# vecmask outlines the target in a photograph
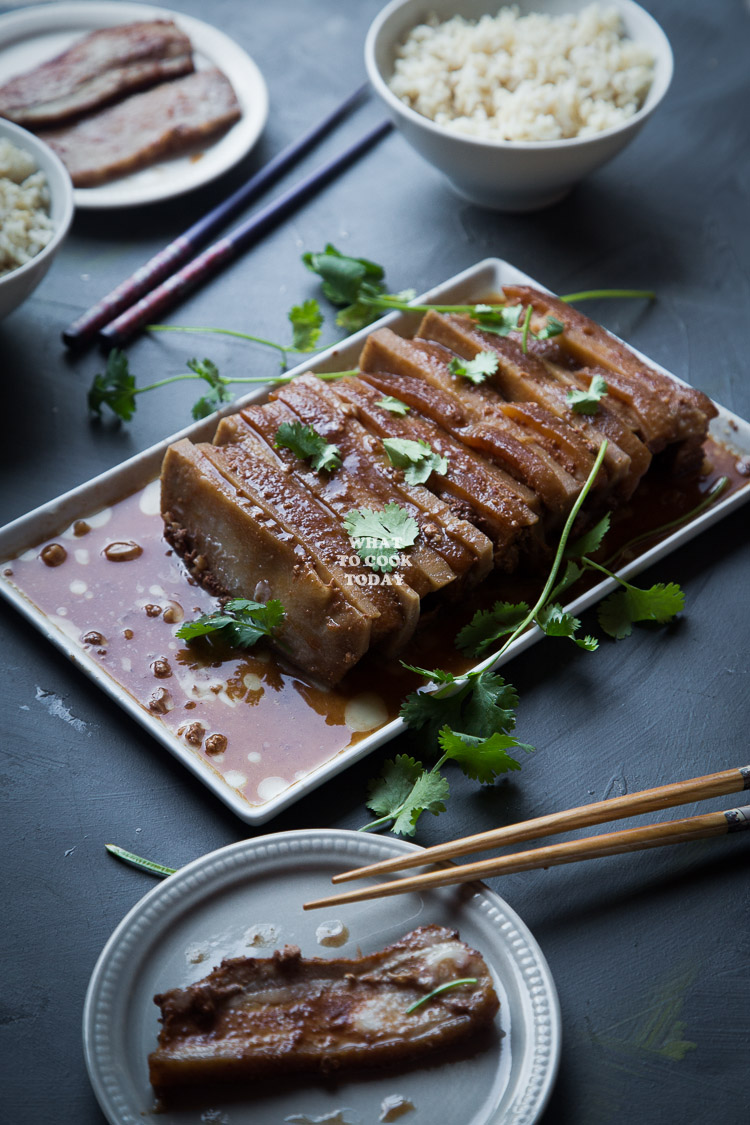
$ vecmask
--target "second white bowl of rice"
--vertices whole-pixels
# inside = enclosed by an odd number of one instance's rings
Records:
[[[633,0],[523,0],[510,7],[486,0],[392,0],[373,22],[366,39],[365,58],[370,81],[406,140],[430,163],[444,173],[462,196],[482,206],[507,211],[532,211],[562,199],[575,183],[619,153],[634,137],[668,91],[674,63],[669,42],[656,21]]]
[[[43,142],[23,128],[0,118],[0,320],[18,308],[41,282],[69,229],[74,212],[73,191],[69,175],[59,159]]]

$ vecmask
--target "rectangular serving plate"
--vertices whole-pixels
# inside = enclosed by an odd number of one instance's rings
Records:
[[[0,572],[0,593],[135,720],[159,741],[244,822],[259,826],[404,730],[404,723],[397,718],[332,757],[265,802],[252,804],[130,695],[85,649],[60,629]],[[184,436],[194,441],[211,441],[219,418],[216,414],[184,429],[134,457],[0,529],[0,559],[8,561],[54,537],[78,519],[84,519],[146,486],[158,476],[166,448]],[[546,288],[502,259],[488,258],[416,298],[417,303],[472,303],[509,284],[524,284]],[[694,519],[620,569],[617,575],[626,579],[642,571],[750,500],[750,481],[747,486],[718,501]],[[356,365],[363,344],[374,328],[386,325],[406,336],[414,333],[422,314],[392,313],[288,372],[347,370]],[[740,457],[750,456],[750,424],[716,403],[719,414],[711,423],[710,435]],[[577,616],[618,587],[615,579],[605,579],[564,607]],[[534,627],[515,641],[499,661],[490,656],[476,667],[502,666],[544,636]],[[246,405],[266,400],[268,388],[262,388],[228,405],[219,416],[232,413]],[[641,360],[678,382],[683,381],[632,347]]]

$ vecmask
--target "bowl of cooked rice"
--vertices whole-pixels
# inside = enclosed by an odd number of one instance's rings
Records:
[[[510,7],[486,0],[392,0],[375,19],[366,38],[365,57],[369,79],[405,139],[420,155],[446,175],[460,195],[481,206],[520,213],[548,206],[564,197],[574,184],[619,153],[636,135],[664,97],[671,82],[674,61],[668,39],[654,19],[632,0],[522,0]]]
[[[38,285],[46,273],[70,226],[74,210],[72,185],[68,173],[57,156],[38,138],[24,129],[0,118],[0,320],[19,307]]]

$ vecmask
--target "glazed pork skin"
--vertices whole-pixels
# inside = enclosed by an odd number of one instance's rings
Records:
[[[419,1061],[439,1049],[466,1040],[492,1022],[499,1006],[487,967],[481,955],[460,941],[456,932],[435,924],[416,929],[380,952],[355,959],[302,959],[298,947],[290,946],[266,959],[240,958],[225,961],[202,980],[185,988],[168,991],[154,998],[162,1013],[158,1047],[149,1057],[149,1078],[156,1091],[227,1081],[246,1081],[287,1074],[331,1074],[359,1068]],[[449,989],[408,1015],[406,1009],[440,985],[462,978],[476,978],[477,983]]]
[[[75,187],[93,187],[137,171],[164,158],[177,155],[199,142],[212,138],[237,120],[242,114],[231,84],[218,69],[210,69],[197,72],[126,99],[118,104],[61,129],[41,132],[39,137],[50,145],[66,166]]]
[[[29,71],[17,76],[0,87],[0,115],[25,127],[35,129],[57,125],[107,104],[119,97],[192,72],[194,68],[190,40],[172,21],[156,20],[138,22],[95,31],[75,43],[65,52]]]

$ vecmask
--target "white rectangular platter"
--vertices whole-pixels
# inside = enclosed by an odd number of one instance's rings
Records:
[[[213,438],[217,415],[186,428],[126,462],[0,529],[0,593],[111,697],[188,768],[240,818],[251,825],[263,823],[400,732],[405,726],[397,717],[368,729],[367,722],[340,723],[339,741],[315,749],[321,751],[301,768],[292,769],[290,747],[281,743],[290,717],[278,711],[274,737],[264,734],[262,743],[253,726],[253,708],[247,708],[247,744],[242,748],[245,772],[222,766],[222,754],[199,753],[184,735],[189,712],[179,734],[175,723],[138,702],[122,674],[97,656],[91,643],[83,643],[80,631],[58,613],[40,607],[23,588],[23,580],[12,571],[14,558],[22,574],[22,560],[37,557],[41,546],[62,535],[75,547],[71,529],[75,521],[88,520],[94,529],[100,524],[95,515],[142,490],[140,508],[158,519],[158,476],[166,447],[183,436],[199,442]],[[419,303],[467,303],[485,298],[508,284],[529,284],[544,288],[526,274],[500,259],[487,259],[417,298]],[[700,514],[617,572],[626,579],[654,563],[750,499],[750,483],[719,500]],[[372,325],[289,372],[345,370],[354,367]],[[720,406],[710,434],[739,458],[750,456],[750,425]],[[609,578],[575,599],[566,608],[578,615],[617,587]],[[407,336],[416,329],[421,314],[392,313],[379,322]],[[506,651],[502,664],[540,639],[542,633],[532,628]],[[299,680],[296,698],[298,729],[306,728],[307,687]],[[236,699],[223,699],[234,706],[248,698],[258,677],[255,672],[245,672],[244,684]],[[264,400],[267,391],[261,390],[236,401],[222,412],[227,414],[246,404]],[[307,708],[312,731],[315,708],[313,704]],[[676,379],[673,375],[641,355],[653,367]],[[221,695],[221,684],[209,688]]]

